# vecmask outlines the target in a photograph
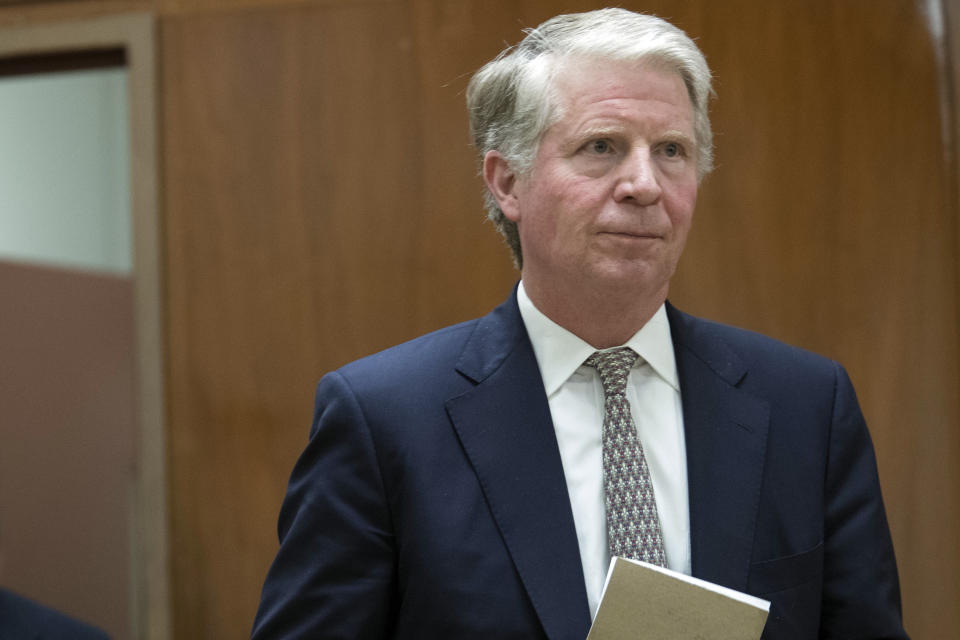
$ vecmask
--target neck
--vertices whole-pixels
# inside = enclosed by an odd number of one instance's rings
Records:
[[[541,312],[553,321],[597,349],[602,349],[623,345],[651,319],[666,299],[667,287],[655,292],[630,291],[626,292],[620,291],[611,292],[595,289],[589,291],[572,293],[560,287],[544,287],[524,280],[524,288],[531,301]]]

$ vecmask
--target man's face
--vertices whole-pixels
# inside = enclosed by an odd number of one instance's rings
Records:
[[[692,106],[684,83],[678,75],[631,63],[573,61],[559,71],[555,86],[559,95],[560,119],[545,132],[531,170],[514,180],[501,204],[506,216],[517,223],[523,252],[523,277],[527,288],[548,292],[571,291],[570,286],[584,286],[593,291],[664,297],[684,246],[691,222],[697,194],[696,153]]]

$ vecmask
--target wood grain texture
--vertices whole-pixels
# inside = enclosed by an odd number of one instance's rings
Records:
[[[296,8],[313,5],[324,6],[367,3],[371,4],[400,3],[404,0],[21,0],[7,6],[0,0],[0,26],[10,26],[123,14],[133,12],[149,12],[158,16],[177,16],[208,13],[226,13],[267,7],[284,8]]]
[[[275,521],[287,476],[306,439],[313,387],[324,371],[452,321],[478,314],[506,294],[512,277],[496,287],[481,265],[497,262],[478,253],[472,241],[484,231],[478,205],[468,214],[447,202],[424,202],[424,188],[434,188],[450,157],[426,147],[461,147],[466,181],[472,180],[466,132],[441,142],[435,120],[423,107],[410,14],[390,2],[382,5],[249,11],[238,14],[168,18],[163,28],[168,240],[172,521],[175,637],[236,637],[248,633],[266,569],[276,547]],[[473,283],[452,291],[445,270],[476,273]],[[496,239],[487,235],[493,253],[502,258]],[[479,203],[478,184],[472,184],[469,199]],[[481,233],[457,232],[472,227]]]

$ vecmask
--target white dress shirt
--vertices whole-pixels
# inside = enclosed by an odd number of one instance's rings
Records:
[[[607,542],[602,465],[602,427],[604,412],[604,395],[597,370],[582,364],[596,349],[552,321],[535,307],[527,295],[521,282],[518,291],[519,310],[531,340],[544,385],[557,438],[573,514],[582,562],[591,617],[595,616],[610,559]],[[625,344],[641,356],[628,377],[627,397],[651,475],[664,542],[668,568],[687,574],[691,572],[687,471],[680,391],[671,335],[665,307],[661,306],[654,316]]]

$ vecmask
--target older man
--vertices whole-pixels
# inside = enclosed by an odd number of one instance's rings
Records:
[[[772,600],[765,638],[903,638],[896,570],[871,444],[849,380],[838,364],[757,335],[692,318],[666,304],[668,287],[690,228],[699,181],[711,167],[711,135],[707,112],[711,76],[703,56],[684,32],[657,18],[613,9],[551,18],[475,75],[468,91],[471,127],[482,161],[490,215],[514,251],[522,280],[509,300],[483,318],[445,329],[346,366],[319,384],[312,437],[293,474],[280,518],[280,550],[266,580],[254,638],[584,638],[596,609],[610,555],[636,557]]]

